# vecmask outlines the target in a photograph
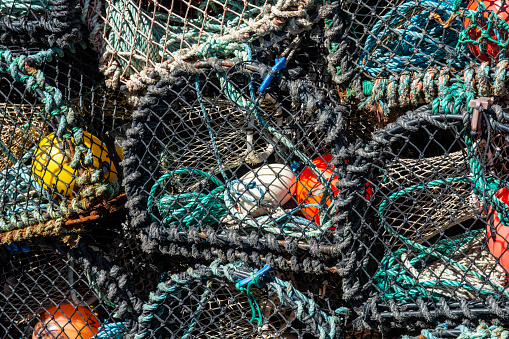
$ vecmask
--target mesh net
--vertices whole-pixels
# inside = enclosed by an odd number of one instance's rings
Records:
[[[2,244],[38,235],[56,235],[71,232],[73,221],[78,215],[85,216],[100,203],[116,196],[121,191],[117,181],[121,176],[119,163],[123,154],[120,147],[123,139],[122,126],[131,119],[127,114],[130,109],[123,96],[114,91],[106,90],[102,77],[98,72],[98,56],[81,49],[65,51],[57,49],[43,51],[24,49],[3,51],[1,63],[4,74],[0,79],[1,115],[1,177],[2,195],[1,204]]]
[[[204,1],[150,2],[139,0],[106,1],[104,6],[97,6],[88,21],[93,28],[93,38],[103,53],[103,70],[110,79],[112,85],[126,84],[130,78],[138,85],[129,84],[130,89],[137,89],[141,85],[135,79],[151,77],[151,71],[167,68],[172,62],[202,60],[211,57],[226,59],[238,58],[246,60],[258,50],[263,51],[278,45],[286,44],[303,32],[310,30],[325,14],[321,9],[328,5],[323,2],[293,0],[287,1]]]
[[[93,295],[97,300],[85,303],[89,314],[113,331],[106,336],[153,337],[347,337],[378,336],[361,330],[375,325],[389,337],[422,328],[434,328],[439,322],[464,323],[474,329],[479,319],[498,324],[506,322],[507,292],[508,159],[507,54],[507,6],[505,1],[299,1],[182,1],[108,0],[83,3],[81,14],[91,32],[89,38],[100,55],[54,49],[43,52],[13,47],[0,53],[1,140],[0,183],[4,188],[0,205],[2,244],[41,235],[58,235],[106,225],[127,199],[130,218],[119,238],[99,232],[88,235],[89,256],[115,262],[115,269],[90,269],[75,253],[60,261],[50,248],[5,255],[4,299],[9,301],[5,307],[5,329],[31,333],[51,306],[43,292],[58,287],[57,305]],[[23,22],[67,13],[67,4],[8,4],[10,9],[33,6],[1,19]],[[14,276],[26,276],[41,271],[43,278],[28,287],[35,298],[20,299]],[[356,322],[343,328],[346,302],[355,311]],[[253,269],[266,265],[280,270],[272,276]],[[70,245],[80,244],[79,236],[63,237]],[[47,41],[62,47],[65,36],[57,40]],[[80,277],[95,274],[93,283]],[[75,29],[64,25],[66,34]]]
[[[330,152],[341,144],[340,127],[334,126],[347,108],[338,104],[337,108],[327,103],[328,94],[326,82],[320,88],[309,82],[294,82],[289,78],[287,87],[279,88],[275,86],[267,93],[255,95],[254,88],[261,86],[263,65],[251,63],[219,68],[210,65],[202,74],[176,70],[168,88],[164,84],[142,99],[126,148],[125,177],[135,179],[126,181],[126,193],[138,203],[130,205],[136,228],[147,228],[153,220],[161,231],[179,232],[186,241],[193,242],[195,231],[203,242],[212,242],[218,235],[228,245],[234,244],[239,235],[245,242],[255,232],[265,241],[268,236],[282,244],[286,241],[319,239],[328,246],[334,243],[331,216],[338,207],[330,203],[338,192],[335,183],[324,185],[318,183],[314,173],[325,173],[321,183],[331,179],[334,169]],[[320,189],[327,191],[328,199],[320,197]],[[149,219],[137,218],[149,211]],[[166,237],[152,238],[156,242]]]
[[[441,321],[449,321],[449,325],[457,323],[467,315],[470,319],[501,316],[497,310],[506,300],[507,271],[504,259],[506,245],[504,221],[500,217],[505,205],[503,193],[506,189],[504,169],[504,149],[505,127],[494,119],[495,110],[503,109],[499,106],[483,112],[482,128],[473,133],[467,115],[429,115],[432,111],[425,107],[400,118],[396,125],[391,125],[377,133],[368,147],[372,157],[370,182],[373,188],[373,196],[364,207],[359,206],[352,212],[361,218],[357,232],[366,236],[356,244],[361,246],[359,261],[367,264],[355,270],[363,283],[364,306],[359,306],[367,320],[373,314],[377,320],[412,329],[417,324],[402,319],[420,319],[436,325]]]
[[[210,267],[198,266],[183,273],[172,275],[170,279],[159,285],[157,291],[153,294],[133,332],[140,336],[149,334],[154,336],[169,337],[207,336],[213,338],[232,338],[236,337],[251,338],[285,338],[326,336],[339,337],[343,332],[341,326],[346,318],[345,314],[335,315],[327,301],[334,302],[323,287],[322,300],[314,299],[316,288],[312,286],[311,281],[318,284],[320,279],[301,279],[297,282],[286,281],[287,274],[280,272],[268,275],[263,269],[251,275],[249,267],[237,264],[219,265],[215,261]],[[328,283],[321,280],[320,289]]]

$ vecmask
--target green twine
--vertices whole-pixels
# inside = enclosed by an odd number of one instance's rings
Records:
[[[496,12],[492,10],[487,10],[486,5],[481,1],[477,1],[478,6],[476,11],[465,11],[465,16],[469,23],[460,33],[458,39],[457,48],[464,44],[468,44],[477,45],[480,49],[481,53],[486,53],[482,49],[482,45],[486,42],[498,45],[501,50],[506,50],[509,43],[509,39],[504,39],[498,40],[497,37],[509,32],[509,25],[506,21],[499,18]],[[470,32],[476,32],[480,36],[475,40],[470,38]],[[480,20],[484,24],[481,26],[477,25]],[[501,32],[497,32],[497,28],[503,31]]]
[[[158,210],[163,217],[162,223],[167,225],[170,224],[181,224],[188,228],[199,221],[203,224],[212,226],[218,222],[221,218],[227,214],[227,210],[224,204],[224,186],[218,179],[207,173],[197,169],[181,168],[165,174],[158,179],[151,189],[147,204],[148,209],[154,219],[152,212],[155,194],[164,181],[168,179],[173,179],[180,174],[197,174],[213,182],[217,187],[208,194],[194,192],[171,195],[164,195],[157,203]]]
[[[251,286],[253,285],[257,286],[259,279],[259,277],[252,273],[251,280],[244,286],[240,286],[240,283],[237,283],[235,287],[241,291],[246,292],[247,298],[250,305],[251,310],[252,314],[252,319],[251,317],[250,322],[257,321],[260,326],[263,322],[263,318],[258,304],[255,297],[251,291]]]
[[[505,183],[496,178],[486,177],[479,160],[475,157],[474,142],[471,134],[467,131],[463,131],[462,135],[469,151],[468,161],[472,176],[441,179],[408,187],[392,194],[379,205],[378,213],[385,229],[392,235],[404,242],[410,249],[403,248],[382,258],[382,266],[374,276],[374,280],[379,288],[383,300],[394,299],[408,301],[414,298],[425,297],[437,300],[442,296],[435,291],[430,293],[425,289],[439,284],[464,288],[470,290],[476,290],[483,294],[498,296],[493,292],[480,288],[476,288],[463,281],[438,280],[421,283],[410,276],[408,270],[399,263],[395,258],[400,258],[402,254],[410,250],[416,253],[415,257],[410,260],[410,266],[420,268],[424,261],[428,261],[433,257],[472,275],[508,298],[509,294],[504,288],[494,283],[485,277],[447,256],[469,241],[482,230],[471,231],[468,236],[456,239],[451,242],[447,239],[440,241],[432,247],[424,246],[395,232],[385,221],[383,213],[387,206],[399,197],[424,188],[459,182],[465,182],[472,183],[474,193],[483,201],[488,199],[499,215],[504,225],[509,225],[509,207],[496,196],[496,192],[500,187],[504,187]],[[467,84],[461,82],[457,82],[445,90],[442,96],[437,98],[433,103],[433,112],[438,115],[440,107],[447,114],[461,114],[465,108],[471,113],[472,108],[468,108],[468,104],[474,97],[473,89]]]

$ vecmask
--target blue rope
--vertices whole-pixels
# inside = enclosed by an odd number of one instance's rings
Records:
[[[466,45],[462,45],[460,51],[456,50],[458,39],[457,31],[461,31],[463,27],[459,17],[452,20],[450,28],[446,29],[438,22],[430,19],[430,14],[435,13],[445,20],[453,16],[458,9],[460,1],[456,1],[452,4],[441,0],[425,0],[421,1],[406,1],[396,8],[388,12],[375,24],[366,40],[359,62],[359,66],[374,77],[380,75],[390,75],[390,72],[400,73],[407,69],[427,69],[432,61],[441,63],[459,70],[463,69],[468,63],[468,59],[463,55],[468,53]],[[416,14],[415,9],[419,10]]]

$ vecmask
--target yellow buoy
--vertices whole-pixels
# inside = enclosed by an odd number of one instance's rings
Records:
[[[34,160],[32,166],[32,174],[35,180],[45,189],[53,190],[63,196],[71,198],[74,197],[74,189],[75,179],[79,174],[77,170],[71,167],[72,156],[69,151],[69,147],[64,147],[63,139],[57,137],[55,133],[52,133],[41,140],[34,154]],[[117,171],[112,161],[109,156],[106,146],[96,137],[87,132],[83,132],[83,144],[86,148],[91,150],[93,157],[91,166],[96,169],[101,169],[104,177],[104,181],[112,182],[117,181]],[[71,138],[72,145],[75,145],[75,139]],[[118,154],[121,158],[123,154]]]

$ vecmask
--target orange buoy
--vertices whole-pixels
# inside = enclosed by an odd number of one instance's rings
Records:
[[[32,339],[48,339],[52,338],[79,339],[89,339],[97,334],[100,324],[98,320],[87,307],[80,306],[76,307],[69,304],[54,306],[50,308],[41,316],[41,320],[35,326]]]
[[[509,7],[504,2],[497,0],[485,0],[481,2],[486,8],[486,10],[482,12],[482,17],[478,17],[476,25],[478,27],[473,27],[468,30],[469,39],[476,41],[480,39],[480,43],[485,45],[482,52],[478,44],[467,43],[471,53],[481,61],[489,61],[493,58],[505,58],[509,57],[509,51],[507,50],[502,54],[499,46],[497,42],[504,43],[509,37],[509,33],[503,29],[495,26],[488,31],[488,36],[481,38],[482,33],[481,29],[486,30],[488,27],[488,22],[490,15],[497,15],[499,19],[509,22]],[[471,0],[467,7],[467,9],[473,13],[477,11],[481,0]],[[463,22],[464,27],[467,28],[471,23],[470,18],[466,17]]]
[[[509,225],[504,225],[501,221],[496,210],[494,212],[487,225],[488,247],[490,252],[495,258],[499,259],[499,263],[505,270],[509,272],[509,251],[508,247],[509,235]],[[495,194],[501,201],[509,205],[509,189],[505,188],[500,188]],[[492,225],[496,229],[496,233],[492,235],[491,232]]]
[[[306,204],[319,204],[322,199],[323,193],[317,191],[324,189],[324,186],[318,181],[316,176],[310,168],[305,168],[299,177],[296,190],[296,198],[299,203]],[[330,164],[332,158],[332,154],[327,154],[312,160],[313,164],[320,170],[325,179],[329,180],[332,177],[335,167]],[[320,225],[319,207],[310,206],[308,207],[303,207],[302,211],[307,219],[314,220],[316,224]],[[335,174],[331,181],[330,186],[335,197],[339,192],[337,185],[339,180]],[[369,199],[373,193],[371,186],[367,183],[367,194],[366,198]],[[330,196],[325,202],[328,207],[331,203]]]

